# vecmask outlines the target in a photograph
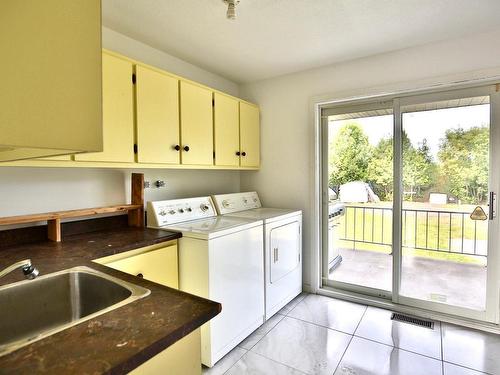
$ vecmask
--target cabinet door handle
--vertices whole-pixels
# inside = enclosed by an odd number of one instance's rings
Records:
[[[242,152],[241,154],[242,156],[246,156],[246,152]]]
[[[173,145],[173,149],[177,151],[180,151],[181,148],[180,145],[175,145],[174,147]]]
[[[238,156],[240,156],[241,152],[240,154],[240,151],[237,151],[236,154]]]
[[[140,278],[144,278],[143,274],[142,273],[138,273],[136,276]]]
[[[186,146],[183,147],[184,151],[188,152],[190,149],[190,147],[186,145]]]

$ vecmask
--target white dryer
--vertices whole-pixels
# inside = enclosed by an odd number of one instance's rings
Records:
[[[264,322],[264,292],[262,285],[264,280],[263,255],[263,224],[262,220],[218,216],[211,197],[195,198],[148,202],[147,210],[148,226],[160,229],[182,232],[183,237],[179,241],[179,285],[181,290],[222,303],[222,312],[210,321],[202,326],[201,331],[202,346],[201,351],[203,364],[212,367],[215,363]]]
[[[264,220],[264,240],[265,294],[265,316],[266,320],[271,317],[302,291],[302,211],[298,210],[267,208],[263,208],[257,192],[248,192],[218,195],[213,196],[219,214],[225,217],[235,217],[256,220]]]

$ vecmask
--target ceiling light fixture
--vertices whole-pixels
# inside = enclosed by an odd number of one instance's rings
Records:
[[[236,18],[236,14],[235,9],[237,4],[238,5],[240,1],[238,0],[223,0],[224,3],[227,4],[228,8],[227,7],[226,17],[231,20],[235,20]]]

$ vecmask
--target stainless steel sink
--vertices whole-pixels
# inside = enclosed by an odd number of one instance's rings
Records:
[[[33,280],[27,280],[0,287],[0,356],[11,352],[21,347],[92,318],[144,297],[151,293],[148,289],[126,282],[87,267],[77,267],[41,276]]]

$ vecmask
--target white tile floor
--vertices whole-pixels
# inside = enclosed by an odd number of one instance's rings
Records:
[[[389,375],[407,374],[412,375],[465,375],[500,374],[500,335],[486,333],[435,321],[434,330],[389,320],[392,312],[380,309],[310,294],[301,294],[210,369],[204,368],[203,375],[236,375],[245,374],[294,375],[307,374],[352,375],[378,374]]]

